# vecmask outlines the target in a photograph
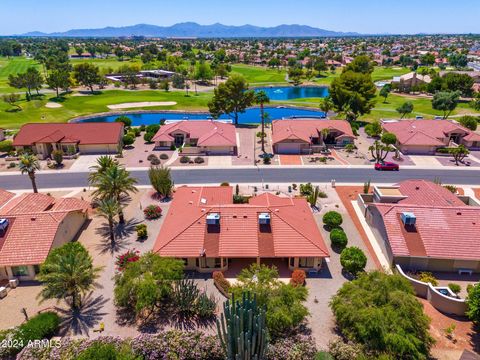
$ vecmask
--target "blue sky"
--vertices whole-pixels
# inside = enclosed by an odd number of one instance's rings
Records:
[[[228,25],[238,25],[249,24],[267,26],[298,23],[336,31],[354,31],[362,33],[464,33],[469,32],[480,33],[480,0],[397,0],[393,1],[385,0],[247,0],[236,1],[222,0],[27,0],[0,0],[0,35],[17,34],[35,30],[47,32],[63,31],[75,28],[93,28],[109,26],[122,26],[143,23],[159,25],[171,25],[178,22],[194,21],[204,25],[218,22]]]

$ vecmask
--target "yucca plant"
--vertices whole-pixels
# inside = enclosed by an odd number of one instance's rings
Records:
[[[190,314],[195,312],[195,304],[200,292],[197,285],[193,279],[187,279],[189,278],[176,281],[174,285],[172,294],[174,302],[179,312],[185,314]]]
[[[214,295],[208,296],[205,291],[202,291],[198,297],[196,303],[195,310],[197,315],[202,318],[211,318],[215,313],[217,304],[216,299],[212,296]]]
[[[266,311],[265,307],[258,306],[255,294],[252,300],[249,293],[243,292],[241,301],[236,301],[232,293],[232,300],[227,300],[224,304],[224,312],[221,316],[221,321],[217,320],[217,330],[220,341],[228,360],[261,360],[265,359],[265,353],[268,343],[265,317]]]

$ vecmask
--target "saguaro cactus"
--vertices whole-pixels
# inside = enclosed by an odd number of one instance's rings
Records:
[[[258,307],[255,295],[252,299],[249,293],[243,293],[241,301],[236,301],[232,293],[232,300],[227,300],[224,304],[224,312],[221,316],[221,321],[217,320],[217,329],[219,338],[222,346],[227,356],[228,360],[260,360],[264,359],[267,343],[267,333],[265,317],[265,307]]]

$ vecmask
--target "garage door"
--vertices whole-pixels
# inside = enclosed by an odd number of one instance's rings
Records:
[[[403,147],[404,151],[401,151],[406,154],[410,154],[414,155],[416,154],[421,155],[434,154],[434,148],[430,146],[410,145]]]
[[[282,154],[299,154],[300,152],[300,148],[301,144],[297,143],[280,143],[278,144],[277,145],[277,153]]]
[[[211,148],[207,148],[207,153],[210,155],[228,155],[232,153],[232,148],[230,147],[209,147]]]

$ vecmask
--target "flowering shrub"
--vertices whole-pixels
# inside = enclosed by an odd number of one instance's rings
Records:
[[[148,205],[144,210],[144,215],[147,220],[157,219],[161,217],[162,213],[162,210],[160,206],[156,205]]]
[[[214,271],[212,275],[213,279],[214,279],[214,283],[219,290],[223,295],[228,297],[228,294],[231,286],[230,282],[226,279],[225,280],[224,274],[220,271]]]
[[[123,254],[118,256],[117,257],[115,264],[117,267],[118,271],[123,271],[129,263],[135,262],[139,260],[140,256],[140,252],[138,250],[132,249],[134,250],[129,250]]]
[[[299,269],[295,269],[292,273],[292,279],[291,277],[290,283],[294,286],[303,286],[305,282],[306,276],[306,274],[304,270]]]
[[[267,347],[266,360],[276,360],[280,359],[285,360],[310,360],[315,358],[317,351],[315,342],[311,336],[296,334],[298,335],[293,335],[286,338],[282,338],[272,343]]]

